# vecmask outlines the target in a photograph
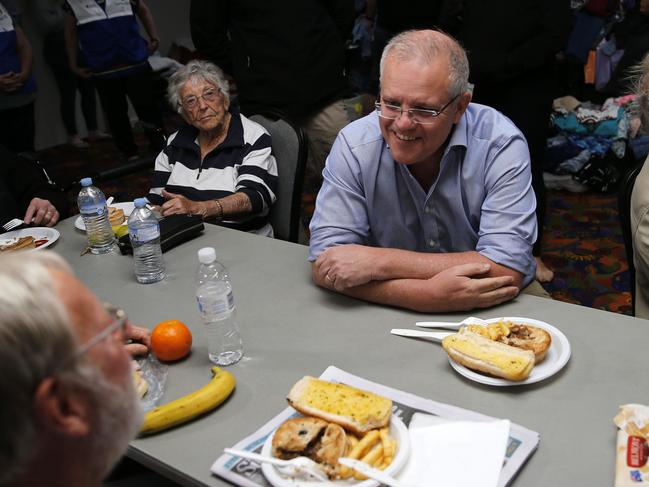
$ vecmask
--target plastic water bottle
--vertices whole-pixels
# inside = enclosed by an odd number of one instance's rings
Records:
[[[90,249],[93,254],[103,254],[111,251],[116,241],[108,216],[108,209],[105,196],[101,190],[93,186],[91,178],[85,178],[81,180],[82,187],[77,200],[79,209],[86,229],[86,233]]]
[[[208,346],[209,359],[215,364],[225,366],[238,362],[243,355],[243,344],[235,317],[235,306],[231,283],[226,268],[216,260],[215,248],[207,247],[198,250],[199,266],[196,279],[197,287],[196,296],[199,310],[205,324]]]
[[[137,281],[144,284],[157,282],[161,280],[165,277],[165,267],[160,244],[160,227],[157,219],[147,207],[147,200],[143,198],[134,199],[135,208],[128,219],[128,228],[130,240],[133,250],[135,274]]]

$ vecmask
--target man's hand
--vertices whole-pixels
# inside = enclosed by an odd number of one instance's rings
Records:
[[[520,290],[514,284],[513,276],[488,277],[482,278],[478,277],[489,272],[490,264],[469,263],[452,267],[439,273],[427,281],[435,302],[434,311],[470,310],[476,308],[491,307],[514,298]],[[447,302],[447,308],[443,304]]]
[[[181,195],[167,192],[163,189],[162,194],[166,201],[161,206],[162,215],[165,216],[176,214],[203,214],[202,203],[193,201]]]
[[[26,211],[23,221],[27,224],[32,224],[51,227],[58,222],[60,216],[59,213],[50,201],[39,198],[33,198],[30,203]]]
[[[149,352],[150,346],[150,333],[148,329],[141,327],[135,326],[129,323],[126,329],[127,338],[132,341],[126,345],[127,350],[132,356],[143,355]]]
[[[315,261],[315,268],[321,282],[325,283],[327,287],[340,291],[367,283],[378,278],[376,270],[378,254],[374,248],[360,245],[351,244],[327,248]]]
[[[0,76],[0,90],[8,93],[16,91],[24,84],[24,81],[19,73],[10,72]]]
[[[80,67],[77,65],[69,67],[73,73],[80,77],[84,79],[88,79],[92,77],[92,71],[89,69]]]

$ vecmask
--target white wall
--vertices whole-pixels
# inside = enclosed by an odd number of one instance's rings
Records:
[[[36,130],[35,145],[37,150],[61,144],[67,141],[67,136],[60,117],[59,108],[59,97],[54,78],[42,55],[42,39],[34,25],[30,10],[30,0],[21,0],[18,2],[23,14],[23,27],[32,46],[34,54],[33,71],[38,87],[38,96],[36,102]],[[146,0],[155,20],[160,40],[160,52],[166,54],[173,41],[177,39],[190,37],[189,18],[189,0]],[[87,134],[79,105],[79,97],[77,97],[77,125],[81,136]],[[103,117],[98,106],[98,119],[100,127],[104,128]]]

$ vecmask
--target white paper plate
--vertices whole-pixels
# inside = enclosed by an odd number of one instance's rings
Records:
[[[501,321],[507,321],[534,326],[545,329],[551,336],[552,342],[544,360],[539,364],[535,366],[527,379],[523,381],[512,381],[483,374],[467,368],[455,362],[449,356],[449,361],[451,365],[458,373],[467,378],[483,384],[495,386],[512,386],[536,383],[554,375],[564,367],[570,358],[571,352],[571,348],[568,340],[564,334],[557,328],[545,322],[530,318],[520,317],[504,317],[485,320],[490,323]]]
[[[134,208],[133,202],[124,202],[122,203],[111,203],[110,207],[118,208],[123,210],[126,218],[130,215]],[[78,216],[74,223],[76,228],[80,230],[85,231],[85,225],[83,221],[81,216]],[[125,220],[124,224],[127,222]]]
[[[36,241],[43,240],[47,241],[34,249],[28,249],[30,250],[40,250],[48,247],[58,240],[60,236],[59,231],[53,228],[45,227],[29,227],[5,233],[0,235],[0,245],[8,244],[12,239],[32,236]]]
[[[339,480],[324,482],[315,480],[311,481],[303,480],[297,480],[293,478],[280,475],[277,469],[270,464],[264,463],[261,467],[263,473],[268,481],[275,487],[316,487],[325,485],[332,486],[377,487],[379,482],[372,480],[358,481],[353,478],[344,480]],[[392,415],[390,423],[390,435],[397,441],[397,451],[393,461],[385,470],[386,473],[392,476],[396,475],[404,466],[410,453],[410,443],[408,430],[403,421],[394,415]],[[272,440],[274,433],[269,435],[262,448],[261,454],[265,456],[271,456],[272,448]]]

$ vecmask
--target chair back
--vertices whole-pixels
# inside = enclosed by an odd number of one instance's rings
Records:
[[[618,194],[618,205],[619,215],[623,237],[628,264],[631,294],[632,298],[632,312],[635,316],[635,302],[636,298],[635,279],[635,271],[633,251],[633,238],[631,224],[631,199],[634,186],[637,177],[644,164],[640,163],[635,166],[625,174],[621,181]]]
[[[275,237],[286,241],[297,242],[299,233],[301,200],[301,196],[308,149],[307,137],[303,130],[289,122],[284,116],[276,112],[256,113],[247,117],[263,126],[271,136],[273,154],[276,158],[278,174],[277,198],[270,212],[270,222],[273,227]]]

